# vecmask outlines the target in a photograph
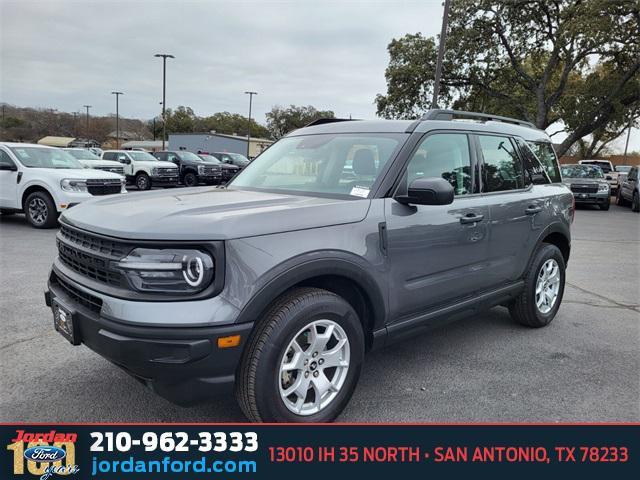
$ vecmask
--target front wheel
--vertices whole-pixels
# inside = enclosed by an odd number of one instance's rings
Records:
[[[198,178],[194,173],[190,172],[189,172],[184,175],[183,184],[184,182],[185,186],[190,187],[197,186],[198,184]]]
[[[28,221],[33,227],[43,229],[52,228],[57,225],[57,212],[53,200],[49,194],[43,191],[36,191],[28,196],[25,201],[24,208],[25,215]]]
[[[149,177],[146,173],[140,173],[136,175],[135,180],[135,184],[139,191],[140,190],[144,190],[142,191],[149,190],[151,187],[151,181]]]
[[[315,288],[302,288],[293,290],[274,303],[255,332],[247,347],[236,377],[236,397],[247,418],[255,422],[328,422],[334,420],[344,409],[351,397],[358,380],[364,353],[364,336],[360,320],[351,305],[342,298],[330,292]]]
[[[548,325],[555,317],[562,301],[565,283],[565,263],[563,255],[557,246],[545,243],[540,246],[534,255],[533,260],[524,279],[525,284],[522,293],[514,300],[509,309],[512,318],[519,323],[526,326],[538,328]]]

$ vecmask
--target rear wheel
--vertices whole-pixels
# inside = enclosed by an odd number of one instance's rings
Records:
[[[364,336],[358,316],[349,303],[333,293],[315,288],[300,288],[292,291],[274,303],[257,329],[248,345],[236,377],[236,396],[245,415],[253,422],[326,422],[334,420],[348,403],[358,380],[364,353]]]
[[[135,183],[136,187],[140,190],[149,190],[151,187],[151,181],[149,177],[146,173],[138,173],[135,178]]]
[[[631,209],[632,207],[632,211],[636,212],[640,212],[640,197],[638,191],[635,191],[633,195],[632,204]]]
[[[57,212],[53,200],[49,194],[43,191],[39,191],[32,193],[25,199],[24,210],[27,220],[33,227],[45,229],[55,227],[57,224]]]
[[[560,306],[563,296],[565,281],[565,263],[561,251],[554,245],[544,243],[536,252],[528,272],[524,278],[525,284],[523,291],[510,306],[509,310],[513,319],[522,325],[539,328],[548,325],[554,318]]]

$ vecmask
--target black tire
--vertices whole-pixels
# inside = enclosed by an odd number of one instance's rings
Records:
[[[197,186],[199,182],[198,183],[198,179],[197,175],[192,172],[187,172],[184,176],[183,181],[184,185],[188,187],[190,187]]]
[[[544,243],[538,249],[535,253],[534,257],[524,278],[525,285],[522,292],[509,307],[509,311],[513,320],[521,324],[529,327],[538,328],[546,326],[554,319],[561,304],[564,290],[566,275],[565,270],[566,266],[562,253],[555,245]],[[551,259],[555,260],[559,268],[560,281],[559,288],[555,302],[550,311],[544,313],[540,311],[536,304],[536,289],[538,277],[544,264]]]
[[[616,196],[616,204],[619,206],[626,206],[627,203],[621,193],[621,189],[619,189]]]
[[[358,380],[364,355],[364,336],[360,320],[351,305],[342,298],[330,292],[316,288],[297,288],[284,295],[274,302],[262,320],[257,326],[246,348],[240,365],[236,374],[235,392],[239,405],[248,419],[254,422],[330,422],[340,414],[350,400]],[[349,366],[342,386],[331,402],[318,412],[310,415],[299,415],[288,409],[280,395],[280,364],[290,343],[296,335],[311,322],[322,319],[333,321],[341,327],[349,342],[350,355]]]
[[[43,191],[37,191],[30,194],[25,200],[24,206],[23,206],[25,214],[27,220],[33,227],[43,229],[53,228],[57,226],[57,219],[58,215],[53,200],[49,194]]]
[[[631,208],[633,212],[640,212],[640,197],[638,191],[635,191],[633,194]]]
[[[135,180],[135,184],[138,189],[143,191],[148,190],[151,188],[151,180],[147,174],[142,172],[136,175]]]
[[[10,210],[0,209],[0,215],[3,216],[10,216],[15,214],[16,212],[12,210]]]
[[[610,208],[610,201],[606,201],[608,202],[602,203],[599,207],[600,209],[604,211],[608,211]]]

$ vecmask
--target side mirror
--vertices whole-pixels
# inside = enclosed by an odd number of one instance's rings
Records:
[[[17,171],[18,169],[16,165],[12,164],[0,164],[0,170],[3,171]]]
[[[426,178],[422,177],[414,180],[409,186],[407,195],[397,196],[394,198],[399,202],[404,204],[427,205],[447,205],[452,203],[454,199],[454,190],[452,185],[446,180],[442,178],[432,177]]]

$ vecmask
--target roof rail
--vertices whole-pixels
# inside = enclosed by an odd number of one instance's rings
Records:
[[[340,122],[349,121],[354,121],[357,119],[335,118],[320,118],[315,120],[304,126],[304,128],[312,126],[320,125],[324,124]]]
[[[497,121],[506,123],[510,123],[532,128],[538,128],[532,123],[527,121],[501,116],[491,114],[443,109],[431,109],[424,114],[421,118],[421,120],[453,120],[454,117],[476,119],[487,121]]]

